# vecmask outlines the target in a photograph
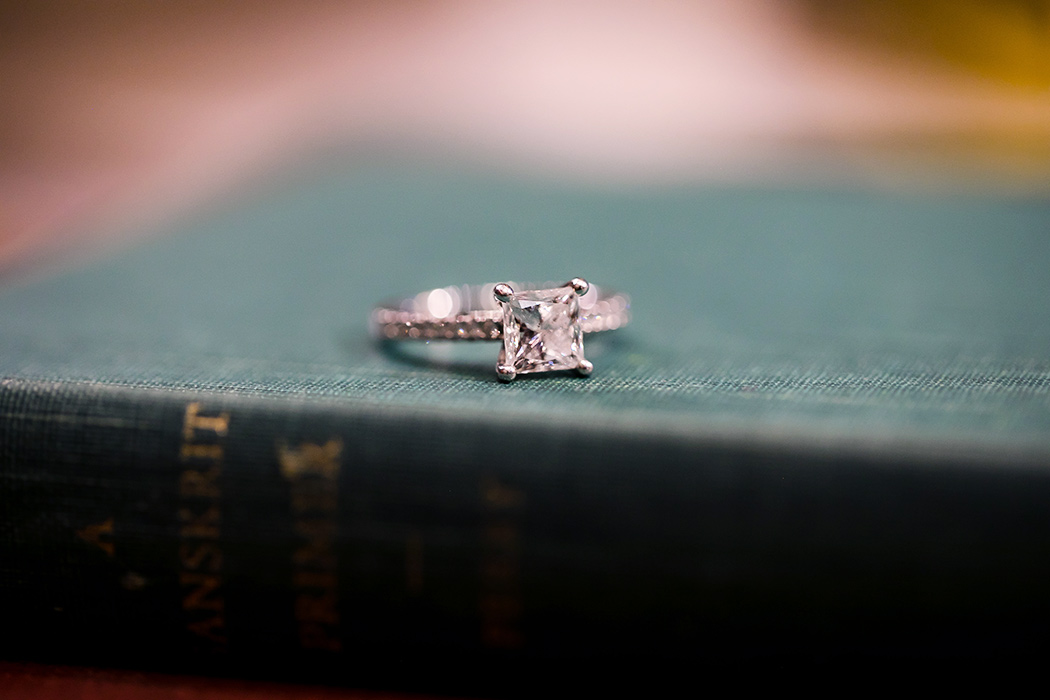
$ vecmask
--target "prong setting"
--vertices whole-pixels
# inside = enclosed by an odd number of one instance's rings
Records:
[[[493,289],[493,293],[496,300],[502,303],[506,303],[510,301],[514,291],[510,285],[506,283],[497,283]]]
[[[587,360],[583,359],[577,367],[576,370],[579,375],[585,377],[590,376],[593,371],[594,367],[593,363]]]
[[[589,283],[582,278],[576,277],[568,282],[568,286],[571,286],[579,296],[585,295],[589,289]]]
[[[497,364],[496,369],[498,378],[501,382],[506,383],[513,381],[516,377],[516,373],[513,367],[502,364]]]

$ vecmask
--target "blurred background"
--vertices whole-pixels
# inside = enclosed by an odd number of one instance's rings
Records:
[[[297,2],[163,1],[5,2],[0,9],[0,275],[61,263],[129,238],[153,223],[224,194],[290,162],[323,154],[351,161],[380,154],[460,160],[494,169],[591,182],[652,183],[857,177],[887,187],[969,187],[1048,191],[1050,183],[1050,0],[856,0],[623,1],[537,0],[528,3],[304,0]]]

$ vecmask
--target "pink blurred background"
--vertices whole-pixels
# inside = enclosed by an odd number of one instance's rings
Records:
[[[916,10],[905,3],[748,0],[714,1],[535,0],[528,3],[306,0],[299,2],[81,2],[0,3],[0,274],[49,265],[127,240],[165,218],[225,195],[230,189],[311,154],[333,151],[349,161],[373,151],[441,158],[549,177],[634,183],[806,178],[802,163],[825,158],[878,185],[974,186],[1048,191],[1050,176],[1050,2],[932,2]]]

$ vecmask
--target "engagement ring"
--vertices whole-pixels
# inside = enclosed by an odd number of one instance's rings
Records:
[[[614,330],[628,323],[630,303],[627,295],[599,289],[578,277],[562,285],[535,285],[512,283],[455,286],[435,289],[377,307],[371,314],[372,335],[384,340],[503,340],[496,367],[499,379],[507,382],[522,374],[560,370],[574,370],[582,376],[590,375],[594,365],[584,358],[583,334]]]

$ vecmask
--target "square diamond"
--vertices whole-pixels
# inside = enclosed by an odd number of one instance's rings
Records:
[[[576,369],[584,366],[583,335],[580,323],[579,302],[576,290],[571,285],[554,289],[521,291],[511,294],[509,300],[501,303],[503,314],[503,334],[504,346],[499,358],[499,365],[511,367],[518,374],[558,370]]]

